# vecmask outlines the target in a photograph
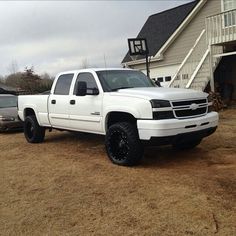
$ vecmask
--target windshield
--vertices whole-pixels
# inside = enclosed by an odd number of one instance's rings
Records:
[[[15,96],[0,96],[0,108],[4,108],[15,107],[17,106],[17,97]]]
[[[105,71],[98,71],[97,74],[98,76],[104,91],[105,92],[117,91],[119,89],[131,88],[146,87],[156,87],[155,83],[145,75],[142,72],[129,70],[107,70]]]

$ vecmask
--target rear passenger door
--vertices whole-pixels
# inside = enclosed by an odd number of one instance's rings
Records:
[[[49,114],[49,119],[52,126],[58,128],[68,128],[69,126],[69,96],[72,79],[73,79],[74,75],[73,73],[69,73],[67,74],[63,74],[59,76],[56,82],[53,92],[54,93],[49,96],[48,106]]]

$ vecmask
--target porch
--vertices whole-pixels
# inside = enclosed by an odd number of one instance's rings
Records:
[[[214,82],[218,82],[218,84],[231,83],[234,88],[236,87],[236,73],[230,73],[230,75],[224,76],[224,82],[220,81],[214,81],[215,72],[219,65],[223,68],[225,63],[229,63],[230,67],[229,70],[232,71],[232,68],[236,67],[234,61],[236,58],[232,56],[236,54],[236,9],[226,11],[206,18],[206,22],[205,29],[203,29],[193,46],[183,61],[170,83],[168,87],[174,87],[191,88],[196,90],[205,91],[210,82],[211,88],[214,92],[215,85]],[[235,93],[236,89],[234,90],[233,95],[231,91],[231,100],[235,98],[236,94]],[[221,60],[226,57],[229,57],[229,61]],[[220,73],[220,77],[222,77],[222,73]]]
[[[236,41],[236,9],[235,9],[217,14],[206,18],[206,28],[208,44],[211,45],[222,45],[222,46],[226,43],[234,41]]]

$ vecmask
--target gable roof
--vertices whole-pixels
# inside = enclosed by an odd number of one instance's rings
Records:
[[[149,56],[155,56],[160,49],[177,29],[186,18],[193,10],[200,1],[196,0],[186,4],[167,10],[163,12],[152,15],[148,18],[138,35],[137,38],[146,38],[148,43],[149,51]],[[122,62],[123,64],[132,60],[128,51]],[[144,56],[138,56],[137,60],[145,58]]]

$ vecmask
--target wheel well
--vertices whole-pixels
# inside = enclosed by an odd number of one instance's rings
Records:
[[[24,111],[24,118],[26,118],[28,116],[35,115],[35,113],[33,109],[31,108],[26,108]]]
[[[128,113],[122,112],[110,112],[107,117],[106,125],[106,129],[107,129],[113,124],[119,122],[129,122],[136,125],[137,123],[137,119],[132,115]]]

